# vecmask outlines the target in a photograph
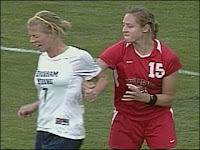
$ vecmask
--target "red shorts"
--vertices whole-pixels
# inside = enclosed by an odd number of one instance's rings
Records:
[[[147,145],[150,149],[167,149],[174,148],[177,144],[177,140],[175,132],[175,128],[174,124],[173,115],[171,112],[166,113],[161,116],[160,117],[145,121],[137,121],[131,120],[123,116],[119,113],[115,112],[113,116],[110,135],[109,140],[109,145],[111,149],[140,149],[144,140],[146,141]]]

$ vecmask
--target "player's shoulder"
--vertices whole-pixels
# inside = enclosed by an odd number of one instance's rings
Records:
[[[70,56],[71,57],[75,57],[79,58],[88,57],[89,56],[90,57],[91,56],[89,52],[86,50],[82,48],[75,46],[68,46],[68,50],[67,48],[68,54],[67,53],[68,57]]]
[[[175,55],[175,54],[174,50],[163,42],[158,40],[154,40],[157,42],[157,48],[163,55],[167,55],[167,56],[171,55]]]
[[[110,44],[112,45],[108,47],[110,48],[118,48],[119,47],[120,48],[125,46],[130,43],[127,43],[123,40],[121,40],[119,41],[112,44]]]

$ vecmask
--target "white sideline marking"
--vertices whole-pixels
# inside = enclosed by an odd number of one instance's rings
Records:
[[[42,53],[40,51],[36,50],[29,50],[21,48],[10,48],[2,46],[1,45],[1,50],[12,51],[17,52],[21,52],[36,53]],[[184,70],[180,69],[179,72],[181,74],[190,75],[195,76],[199,76],[199,72],[196,72]]]
[[[191,75],[195,76],[199,76],[199,73],[198,72],[194,72],[180,69],[179,72],[181,74]]]
[[[29,50],[21,48],[10,48],[2,46],[1,45],[1,50],[11,51],[18,52],[22,52],[35,53],[42,53],[36,50]]]

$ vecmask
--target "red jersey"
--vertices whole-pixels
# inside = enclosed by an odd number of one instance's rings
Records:
[[[159,106],[155,105],[151,106],[139,101],[123,101],[121,100],[127,89],[126,83],[130,83],[140,88],[141,91],[149,92],[147,93],[152,94],[162,94],[162,82],[164,77],[169,75],[181,68],[181,64],[178,58],[174,52],[168,47],[156,39],[154,41],[154,48],[152,52],[148,55],[142,56],[136,51],[131,43],[127,43],[123,40],[116,43],[107,48],[99,57],[107,64],[110,69],[114,70],[115,89],[114,102],[114,106],[116,110],[123,115],[131,119],[140,121],[147,120],[157,117],[161,115],[167,111],[169,111],[170,107]]]

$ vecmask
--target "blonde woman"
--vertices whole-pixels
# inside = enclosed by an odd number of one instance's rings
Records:
[[[60,19],[55,13],[48,11],[40,11],[27,21],[28,34],[30,35],[30,42],[34,44],[42,53],[39,57],[37,70],[36,71],[34,81],[38,91],[38,100],[34,103],[22,106],[19,110],[18,113],[19,118],[23,118],[38,110],[37,131],[36,138],[35,149],[79,149],[85,137],[84,120],[83,118],[84,108],[82,104],[82,97],[81,90],[83,81],[95,78],[97,79],[97,85],[103,88],[97,88],[93,96],[97,96],[107,85],[107,78],[100,67],[95,62],[89,53],[76,47],[70,46],[63,42],[61,38],[70,26],[69,22]]]

